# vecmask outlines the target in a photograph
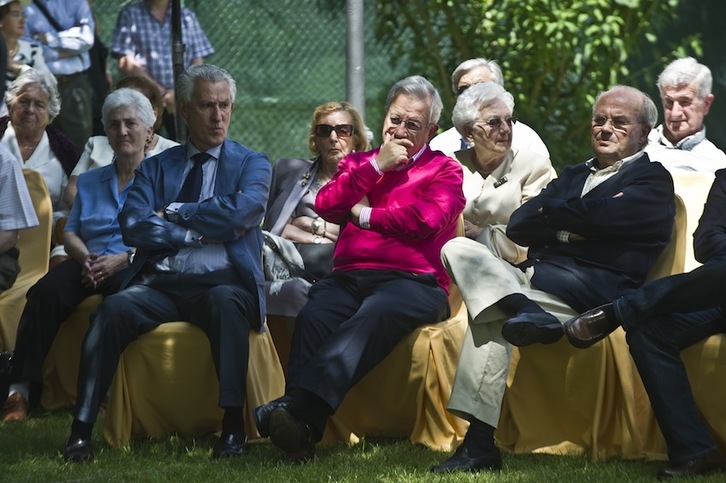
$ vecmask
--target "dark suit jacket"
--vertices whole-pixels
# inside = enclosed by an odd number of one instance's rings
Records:
[[[726,258],[726,169],[717,170],[715,179],[709,193],[704,210],[694,235],[694,251],[696,259],[703,264],[713,260]]]
[[[529,246],[528,259],[525,264],[534,265],[535,271],[531,282],[536,288],[558,296],[574,309],[581,312],[611,301],[642,284],[657,258],[670,239],[675,211],[673,180],[667,170],[659,163],[651,163],[646,153],[622,167],[619,172],[581,198],[581,191],[591,169],[585,164],[567,167],[543,191],[512,214],[507,229],[507,236],[520,245]],[[583,236],[586,240],[567,243],[558,241],[556,234],[560,229]]]
[[[194,229],[206,237],[225,241],[227,254],[242,280],[243,286],[258,297],[260,322],[264,320],[265,312],[264,277],[261,265],[262,251],[262,235],[260,225],[265,213],[271,173],[270,163],[266,155],[253,151],[238,143],[227,139],[223,144],[218,164],[214,197],[195,203],[184,203],[179,211],[179,224],[172,223],[160,217],[156,213],[170,203],[175,201],[181,184],[186,157],[186,145],[173,147],[141,163],[120,216],[124,242],[139,249],[132,272],[137,273],[149,258],[157,260],[187,246],[185,240],[187,228]]]
[[[273,168],[269,199],[265,219],[263,225],[263,229],[280,236],[289,219],[312,182],[315,178],[320,163],[309,160],[290,158],[278,159]],[[311,174],[306,177],[307,172]]]

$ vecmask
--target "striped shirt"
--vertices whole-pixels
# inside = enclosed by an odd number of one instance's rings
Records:
[[[33,227],[39,224],[25,181],[20,164],[3,144],[0,144],[0,230],[15,230]]]

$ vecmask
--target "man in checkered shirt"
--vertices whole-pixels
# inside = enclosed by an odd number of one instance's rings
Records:
[[[111,47],[111,54],[118,59],[120,69],[124,74],[143,76],[153,81],[163,95],[166,108],[163,119],[168,138],[177,139],[174,123],[175,106],[172,49],[172,41],[171,4],[170,0],[141,0],[122,9],[119,14],[113,35]],[[202,29],[194,13],[186,8],[182,8],[182,41],[185,46],[183,69],[187,69],[190,65],[203,63],[204,59],[214,53],[214,49]]]

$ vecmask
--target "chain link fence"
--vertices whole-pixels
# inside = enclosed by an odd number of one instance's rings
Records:
[[[310,157],[307,147],[307,131],[313,109],[319,104],[332,100],[345,100],[346,0],[206,0],[185,0],[182,5],[194,11],[216,52],[205,61],[225,68],[237,80],[238,90],[229,137],[254,149],[267,153],[272,161],[282,157]],[[396,64],[390,49],[375,40],[373,33],[375,2],[365,1],[365,31],[366,121],[375,136],[374,146],[379,143],[385,96],[393,83],[408,74],[404,66]],[[115,0],[94,0],[92,5],[101,39],[109,46],[118,11],[128,3]],[[108,61],[115,81],[119,76],[115,60],[110,57]]]

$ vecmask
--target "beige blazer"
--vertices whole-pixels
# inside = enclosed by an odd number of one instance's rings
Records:
[[[526,248],[517,245],[506,237],[505,230],[511,214],[524,203],[539,193],[557,175],[549,159],[533,152],[512,148],[500,166],[485,178],[478,172],[473,160],[473,148],[455,152],[453,155],[464,167],[463,191],[466,198],[466,205],[463,213],[464,219],[484,229],[476,240],[485,245],[496,255],[512,263],[518,263],[526,259]]]

